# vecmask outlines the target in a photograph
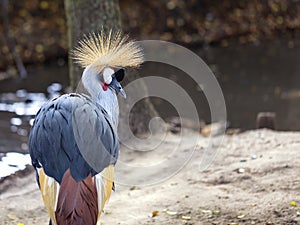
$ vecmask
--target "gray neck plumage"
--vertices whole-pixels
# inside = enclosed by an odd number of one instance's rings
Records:
[[[91,66],[89,66],[85,68],[85,69],[82,76],[82,82],[84,89],[86,89],[91,98],[98,104],[105,109],[109,116],[116,129],[118,125],[119,107],[117,97],[114,90],[113,90],[109,88],[105,91],[102,89],[100,81],[99,75],[96,71],[95,72]]]

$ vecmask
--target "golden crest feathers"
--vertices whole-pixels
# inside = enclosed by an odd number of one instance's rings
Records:
[[[107,66],[112,67],[136,67],[143,63],[144,59],[142,49],[133,41],[128,41],[128,36],[123,36],[120,31],[114,32],[112,30],[107,34],[102,30],[99,34],[93,33],[87,35],[79,42],[77,47],[72,51],[72,58],[79,64],[84,68],[91,65],[100,72]]]

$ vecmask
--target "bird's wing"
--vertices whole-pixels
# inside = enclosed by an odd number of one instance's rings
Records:
[[[94,177],[98,194],[98,221],[100,221],[100,217],[103,210],[104,206],[109,199],[113,188],[114,174],[114,167],[115,166],[111,165],[106,168],[99,174],[98,174]]]
[[[36,117],[30,135],[29,142],[30,154],[32,159],[32,163],[35,168],[42,167],[46,175],[53,178],[60,184],[67,169],[69,169],[72,176],[76,181],[80,181],[86,178],[91,172],[93,176],[100,172],[110,164],[114,164],[117,160],[119,148],[118,138],[115,130],[105,110],[96,106],[90,98],[86,96],[77,94],[68,94],[60,97],[49,102],[41,108]]]
[[[56,208],[59,192],[60,185],[54,180],[54,178],[47,176],[42,168],[40,168],[39,170],[38,168],[39,173],[38,177],[38,181],[42,197],[43,200],[51,219],[53,225],[57,225],[56,220],[55,214]]]
[[[119,143],[116,131],[116,129],[113,125],[106,111],[99,105],[95,106],[89,98],[85,97],[87,99],[79,98],[72,102],[73,111],[72,115],[72,119],[74,135],[76,142],[81,154],[88,164],[98,173],[100,172],[110,164],[114,164],[118,158],[119,148]],[[77,167],[73,169],[79,169]]]

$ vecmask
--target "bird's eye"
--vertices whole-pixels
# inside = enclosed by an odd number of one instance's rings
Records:
[[[112,75],[114,74],[114,70],[111,68],[105,68],[103,72],[103,79],[104,83],[108,85],[109,84],[112,82]]]
[[[124,69],[120,69],[115,72],[115,76],[117,81],[120,82],[124,79],[125,73]]]

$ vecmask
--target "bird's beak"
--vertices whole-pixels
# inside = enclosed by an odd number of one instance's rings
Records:
[[[120,86],[121,88],[118,93],[125,99],[127,98],[125,97],[127,97],[125,92],[123,88],[121,86],[120,84]]]
[[[109,85],[109,87],[114,88],[112,89],[116,90],[117,94],[119,94],[124,98],[126,98],[126,94],[124,90],[120,84],[116,79],[117,78],[113,77],[112,81]]]

